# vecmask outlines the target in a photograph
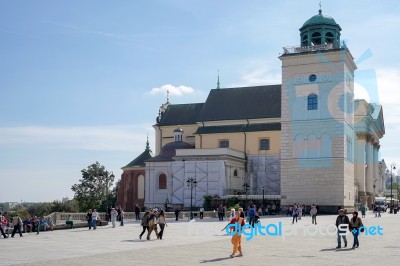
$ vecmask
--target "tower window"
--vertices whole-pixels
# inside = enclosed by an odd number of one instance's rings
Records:
[[[325,35],[325,42],[328,44],[332,44],[334,41],[334,37],[333,33],[329,32],[328,31]]]
[[[311,41],[313,45],[321,45],[321,34],[318,32],[314,32],[311,37]]]
[[[158,185],[159,189],[167,189],[167,178],[165,174],[163,173],[159,175],[159,180]]]
[[[238,176],[238,172],[235,168],[233,176],[234,175],[236,178]]]
[[[229,140],[220,140],[219,143],[219,148],[229,148]]]
[[[318,108],[318,98],[316,94],[310,94],[308,97],[308,110],[317,110]]]
[[[260,139],[259,145],[260,143],[259,148],[261,150],[269,150],[270,148],[270,143],[269,139]]]
[[[302,39],[302,45],[304,46],[308,46],[308,35],[307,34],[303,36]]]

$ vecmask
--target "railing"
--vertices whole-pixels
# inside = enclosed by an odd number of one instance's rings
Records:
[[[315,51],[328,50],[339,48],[340,47],[336,47],[337,45],[334,46],[333,44],[322,44],[322,45],[302,46],[293,46],[283,47],[283,54],[293,54],[307,52]],[[346,48],[346,46],[344,42],[342,42],[341,48]]]

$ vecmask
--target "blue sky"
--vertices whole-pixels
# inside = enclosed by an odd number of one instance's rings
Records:
[[[307,19],[318,13],[318,1],[207,1],[179,1],[0,1],[0,183],[8,187],[0,192],[0,201],[48,201],[74,195],[69,188],[81,178],[80,170],[97,160],[118,177],[123,173],[120,169],[144,150],[147,131],[154,148],[154,132],[152,128],[161,103],[166,102],[165,89],[170,88],[170,102],[175,103],[203,102],[211,89],[216,88],[216,77],[219,68],[222,87],[240,86],[281,83],[281,70],[279,56],[283,46],[299,45],[299,29]],[[386,134],[381,143],[381,156],[389,163],[394,161],[400,164],[399,143],[396,134],[400,134],[399,117],[400,51],[397,47],[399,42],[400,6],[396,1],[322,1],[323,13],[331,16],[342,26],[342,36],[357,61],[368,49],[371,56],[358,64],[359,70],[371,70],[376,73],[380,101],[384,109]],[[368,93],[360,88],[357,95],[369,98]]]

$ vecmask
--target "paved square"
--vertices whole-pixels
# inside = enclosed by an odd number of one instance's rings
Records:
[[[360,238],[360,248],[351,250],[353,237],[348,234],[349,247],[336,250],[336,236],[304,235],[304,230],[312,233],[316,227],[323,232],[335,223],[336,216],[330,215],[317,217],[318,226],[312,225],[310,217],[304,217],[296,225],[292,225],[290,217],[266,217],[261,219],[263,225],[281,222],[283,231],[297,229],[298,236],[256,236],[250,241],[242,240],[244,257],[229,258],[232,249],[229,236],[222,229],[227,224],[210,218],[193,222],[183,221],[176,222],[171,220],[166,228],[163,240],[157,240],[153,233],[151,241],[139,240],[141,229],[139,222],[129,222],[123,227],[112,228],[111,225],[99,228],[95,231],[84,228],[46,232],[42,232],[38,235],[32,233],[24,234],[23,239],[17,235],[12,239],[0,239],[1,265],[12,265],[16,264],[31,265],[185,265],[363,265],[400,265],[400,214],[392,215],[386,213],[380,218],[376,218],[370,211],[363,220],[365,227],[378,226],[383,227],[383,236],[366,236],[364,232]]]

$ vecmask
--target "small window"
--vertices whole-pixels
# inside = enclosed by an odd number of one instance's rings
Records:
[[[314,74],[311,74],[309,77],[309,81],[311,82],[315,82],[317,78],[318,77]]]
[[[236,178],[238,176],[238,172],[235,168],[233,176],[234,175]]]
[[[219,148],[229,148],[229,140],[222,140],[220,141],[219,142]]]
[[[261,139],[260,142],[260,146],[259,144],[260,148],[258,149],[263,150],[269,150],[270,148],[270,143],[269,139]]]
[[[167,189],[167,180],[166,175],[162,173],[162,174],[159,175],[159,179],[158,186],[159,184],[159,189]]]
[[[308,110],[317,110],[318,108],[318,99],[316,94],[310,94],[308,97]]]

